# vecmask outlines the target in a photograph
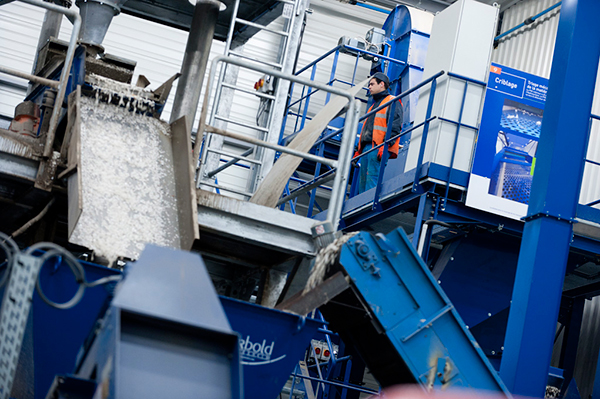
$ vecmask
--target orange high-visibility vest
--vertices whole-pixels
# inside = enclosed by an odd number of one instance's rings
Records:
[[[376,111],[374,122],[372,138],[373,147],[384,142],[387,129],[387,110],[389,107]],[[399,139],[397,139],[388,145],[389,158],[392,159],[397,158],[399,150]],[[395,97],[388,94],[379,105],[380,106],[387,103]],[[366,122],[361,131],[361,136],[359,140],[358,153],[362,153],[362,136]],[[373,105],[368,109],[367,113],[373,109]],[[400,106],[402,106],[401,100],[399,99]]]

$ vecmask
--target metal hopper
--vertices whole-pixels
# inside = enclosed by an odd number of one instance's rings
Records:
[[[120,257],[136,259],[147,243],[186,250],[190,249],[194,240],[198,238],[197,209],[191,161],[191,140],[185,119],[181,118],[170,125],[148,115],[150,111],[145,99],[128,92],[126,97],[110,103],[100,102],[96,98],[82,96],[78,90],[69,95],[69,105],[67,135],[70,139],[68,155],[68,216],[69,242],[88,247],[111,262]]]

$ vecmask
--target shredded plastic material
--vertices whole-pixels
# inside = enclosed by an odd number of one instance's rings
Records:
[[[81,163],[78,170],[81,175],[83,211],[69,241],[92,249],[99,255],[106,257],[111,262],[120,256],[136,259],[147,243],[176,248],[180,246],[176,197],[169,126],[156,119],[131,112],[124,108],[100,102],[84,96],[81,100]]]

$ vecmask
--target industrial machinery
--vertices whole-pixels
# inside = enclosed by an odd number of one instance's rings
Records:
[[[84,45],[78,46],[80,15],[36,0],[25,1],[68,14],[75,22],[70,44],[48,39],[38,58],[35,76],[21,74],[32,81],[31,93],[17,108],[10,129],[0,131],[3,194],[2,227],[19,241],[2,236],[6,268],[2,279],[6,284],[0,317],[4,374],[0,394],[7,398],[14,375],[13,396],[22,398],[66,395],[128,397],[141,385],[145,396],[172,394],[161,389],[183,376],[182,396],[192,396],[200,390],[227,397],[274,397],[283,391],[291,396],[349,397],[349,391],[376,393],[360,386],[365,364],[381,386],[415,382],[426,390],[459,387],[540,395],[542,386],[563,395],[574,392],[577,344],[585,299],[598,293],[598,211],[589,204],[572,204],[566,221],[561,204],[546,210],[543,195],[535,191],[534,144],[523,141],[522,122],[533,122],[529,136],[537,135],[542,112],[507,103],[497,160],[495,183],[484,191],[502,199],[507,167],[516,160],[527,170],[519,176],[532,190],[516,202],[533,204],[525,222],[469,205],[465,198],[470,187],[479,121],[490,74],[502,78],[502,66],[489,66],[498,9],[472,0],[460,0],[433,19],[400,5],[381,28],[371,30],[364,42],[345,39],[330,54],[348,53],[371,62],[369,70],[388,72],[406,109],[400,158],[382,166],[379,184],[372,191],[346,197],[352,146],[361,119],[356,87],[348,90],[290,74],[281,62],[279,71],[234,58],[235,47],[228,38],[227,56],[214,58],[193,154],[191,128],[205,70],[194,69],[199,33],[194,22],[179,87],[199,86],[182,96],[171,124],[158,120],[176,75],[157,90],[147,92],[143,78],[131,86],[134,63],[105,53],[100,44],[108,23],[126,4],[82,2]],[[252,128],[261,134],[250,138],[228,131],[234,119],[220,112],[228,89],[234,89],[219,65],[249,69],[272,80],[254,94],[268,112]],[[530,334],[532,323],[519,329],[522,309],[534,319],[536,307],[523,306],[540,298],[539,282],[548,282],[564,338],[556,343],[560,369],[549,369],[515,353],[539,349]],[[303,157],[299,172],[315,177],[311,182],[292,175],[299,187],[267,192],[273,206],[284,208],[296,198],[333,179],[330,207],[320,207],[312,196],[307,217],[274,209],[252,199],[271,171],[281,168],[293,157]],[[567,276],[561,292],[565,270],[538,268],[528,281],[527,246],[539,248],[546,242],[554,243],[547,251],[562,247]],[[243,164],[250,173],[249,188],[225,197],[216,175],[233,164]],[[308,109],[312,93],[326,93],[326,116],[345,115],[333,122]],[[291,83],[307,88],[285,114],[280,112]],[[557,320],[544,313],[541,342],[552,344]],[[276,121],[295,112],[302,127],[290,133]],[[195,5],[205,18],[218,14],[219,5],[209,1]],[[288,15],[290,32],[300,25],[306,4]],[[307,128],[316,146],[290,145]],[[223,97],[208,111],[213,80]],[[145,3],[131,0],[129,12],[144,14]],[[242,148],[239,154],[229,153],[220,136]],[[231,28],[250,22],[240,17],[236,5]],[[530,227],[540,225],[545,241],[536,241]],[[200,252],[203,256],[152,246],[145,243]],[[69,248],[68,253],[52,244],[35,245],[44,238]],[[571,240],[568,244],[552,241],[552,231]],[[313,279],[303,291],[312,259]],[[541,162],[541,175],[549,174],[548,161]],[[527,366],[535,371],[528,385]],[[384,234],[353,233],[362,229]],[[201,169],[194,170],[202,153]]]
[[[314,288],[322,287],[323,294],[330,296],[320,308],[333,330],[338,332],[345,343],[356,347],[372,373],[383,387],[406,383],[419,383],[426,388],[466,387],[499,392],[510,395],[452,304],[440,288],[402,230],[398,229],[386,235],[380,234],[374,237],[368,233],[350,234],[340,239],[338,253],[333,252],[328,258],[334,261],[316,265],[313,274],[324,268],[329,270],[324,276],[325,280]],[[282,304],[281,308],[303,313],[303,307],[312,299],[307,295]]]

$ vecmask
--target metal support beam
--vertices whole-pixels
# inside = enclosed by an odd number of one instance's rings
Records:
[[[170,119],[171,123],[183,116],[187,116],[188,128],[191,132],[197,110],[210,50],[218,17],[219,10],[222,3],[216,0],[199,0],[196,4],[192,22],[187,42],[183,63]]]
[[[38,54],[41,49],[48,41],[51,37],[58,38],[62,21],[63,15],[55,11],[47,10],[45,16],[39,38],[36,53],[36,58],[31,73],[35,74],[37,67],[38,58]]]
[[[543,123],[529,205],[528,215],[524,229],[515,282],[500,373],[508,388],[515,394],[534,397],[544,397],[561,297],[567,258],[573,234],[572,221],[576,214],[587,146],[592,102],[600,52],[600,26],[595,18],[600,12],[600,3],[596,0],[564,0],[562,5]]]

